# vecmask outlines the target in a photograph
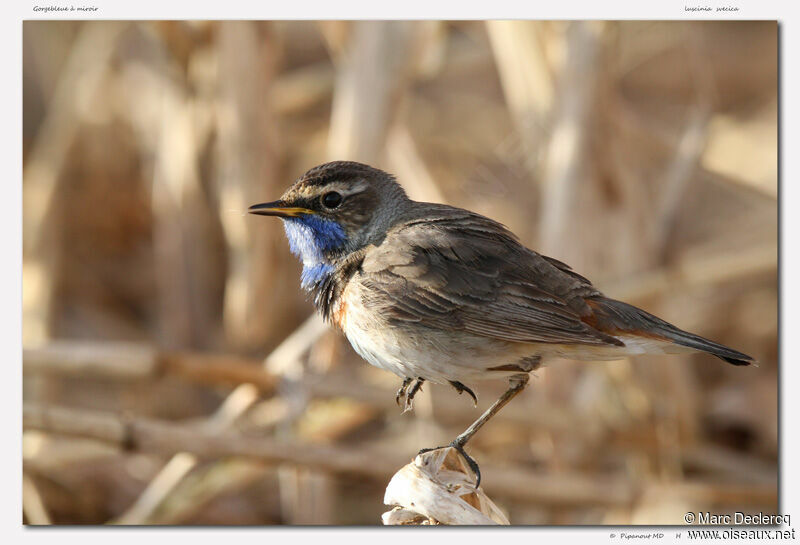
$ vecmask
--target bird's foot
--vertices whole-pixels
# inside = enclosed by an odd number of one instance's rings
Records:
[[[463,458],[472,472],[476,475],[476,481],[474,487],[477,491],[481,482],[481,473],[477,462],[467,454],[462,444],[457,440],[455,440],[446,447],[425,448],[420,450],[417,455],[436,450],[449,447],[455,449]]]
[[[474,406],[477,407],[477,398],[475,394],[471,389],[460,382],[456,381],[449,381],[450,385],[455,388],[459,395],[465,392],[469,394],[472,397]]]
[[[403,414],[413,408],[413,400],[417,392],[421,390],[421,386],[426,380],[422,378],[416,378],[416,380],[410,378],[406,378],[397,392],[396,397],[396,403],[402,407],[403,407]],[[403,400],[401,405],[401,399]],[[413,380],[413,385],[411,384]]]
[[[396,402],[399,407],[400,405],[400,400],[406,396],[406,392],[409,386],[413,379],[409,378],[405,378],[402,383],[401,387],[398,390],[396,394]]]

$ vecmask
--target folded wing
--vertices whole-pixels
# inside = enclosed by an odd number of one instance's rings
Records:
[[[522,246],[511,232],[502,225],[482,216],[463,210],[431,204],[425,220],[411,220],[391,231],[381,245],[369,252],[362,264],[365,304],[377,309],[392,322],[416,323],[430,328],[467,331],[473,334],[514,342],[601,345],[624,345],[621,341],[588,325],[584,320],[593,314],[585,299],[600,294],[587,280],[562,263],[540,255]]]

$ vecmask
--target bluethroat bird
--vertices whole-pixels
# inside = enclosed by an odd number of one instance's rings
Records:
[[[582,360],[611,360],[630,355],[707,352],[737,366],[755,362],[750,356],[678,328],[634,306],[606,297],[587,280],[564,263],[523,246],[517,237],[500,223],[465,209],[410,200],[392,175],[362,163],[339,161],[316,166],[300,177],[277,201],[250,206],[249,213],[282,218],[291,251],[303,261],[301,284],[325,319],[342,330],[357,353],[374,366],[391,371],[404,380],[396,398],[408,410],[424,381],[449,385],[478,399],[467,385],[483,379],[508,378],[510,387],[488,410],[451,443],[476,474],[476,489],[480,482],[480,469],[463,447],[484,424],[527,385],[529,374],[549,358],[560,357]]]

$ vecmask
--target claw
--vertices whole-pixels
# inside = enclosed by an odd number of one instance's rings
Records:
[[[401,398],[406,397],[406,392],[409,385],[413,379],[409,378],[405,378],[401,386],[398,390],[396,394],[396,403],[399,407]]]
[[[408,391],[405,396],[405,400],[403,413],[413,409],[413,400],[417,392],[421,390],[421,386],[426,380],[422,378],[417,378],[413,385]]]
[[[475,407],[477,407],[477,397],[471,389],[460,382],[456,381],[450,381],[449,383],[455,388],[459,395],[460,395],[464,392],[468,393],[472,397],[473,401]]]
[[[475,491],[479,488],[481,480],[481,473],[478,465],[476,461],[471,457],[467,454],[463,447],[458,441],[454,441],[449,445],[462,455],[467,464],[476,476]]]
[[[468,455],[462,445],[455,439],[448,447],[453,448],[462,456],[472,472],[476,475],[476,482],[474,486],[475,490],[479,488],[481,480],[481,473],[478,464],[473,458]],[[418,452],[418,456],[425,453],[447,447],[441,447],[427,448],[423,448]]]
[[[481,474],[477,463],[464,451],[464,446],[477,431],[490,419],[512,399],[524,389],[529,379],[528,374],[516,374],[509,378],[509,388],[486,411],[451,443],[450,447],[454,448],[464,459],[469,467],[476,474],[476,479],[475,490],[479,487],[481,480]],[[456,389],[471,392],[469,393],[475,397],[471,391],[458,382],[450,382]],[[419,454],[421,454],[435,449],[422,449]]]

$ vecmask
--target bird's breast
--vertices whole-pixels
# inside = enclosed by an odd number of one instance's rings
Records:
[[[342,331],[346,333],[347,327],[347,321],[348,309],[352,310],[353,306],[350,301],[353,297],[354,290],[351,286],[352,282],[348,282],[344,287],[334,305],[330,315],[332,323],[339,327]]]

